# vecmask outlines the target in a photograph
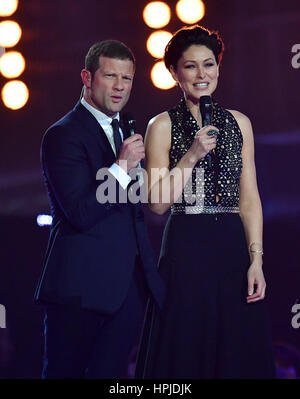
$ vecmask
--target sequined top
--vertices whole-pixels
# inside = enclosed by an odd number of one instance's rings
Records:
[[[188,214],[201,213],[220,213],[239,212],[239,184],[242,167],[242,154],[243,136],[235,119],[231,113],[223,108],[214,100],[212,100],[212,111],[211,124],[219,129],[216,147],[214,153],[211,152],[211,168],[209,166],[207,157],[199,161],[194,168],[191,176],[184,189],[180,198],[171,206],[171,214],[184,213]],[[170,170],[174,168],[180,160],[184,154],[188,151],[192,144],[196,133],[200,128],[188,108],[183,98],[175,107],[168,111],[171,121],[172,128],[171,141],[171,146],[169,156],[169,166]]]

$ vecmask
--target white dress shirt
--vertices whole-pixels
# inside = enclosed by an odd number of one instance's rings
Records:
[[[116,152],[113,134],[113,129],[111,123],[113,119],[97,109],[91,106],[82,96],[81,103],[96,119],[101,126],[104,131],[115,154]],[[116,163],[115,163],[108,169],[110,172],[118,181],[124,190],[128,185],[131,180],[130,176]],[[122,131],[120,128],[120,133],[123,142],[124,136]],[[114,118],[115,119],[120,120],[119,112]]]

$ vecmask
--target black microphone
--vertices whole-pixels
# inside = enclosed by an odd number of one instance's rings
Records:
[[[135,134],[136,134],[136,121],[132,114],[130,112],[126,112],[125,114],[124,112],[122,119],[123,119],[126,131],[128,131],[129,132],[131,136]]]
[[[202,119],[202,121],[203,127],[211,124],[212,106],[212,101],[211,96],[206,95],[200,97],[200,101],[199,106]],[[209,168],[211,168],[212,163],[211,160],[211,154],[209,153],[206,155]]]
[[[134,117],[131,112],[127,112],[123,114],[122,119],[124,123],[125,130],[130,133],[131,136],[135,134],[136,134],[137,129],[136,128],[136,121]],[[139,162],[138,165],[137,165],[140,170],[137,174],[139,179],[140,185],[142,185],[144,181],[143,176],[141,162]]]

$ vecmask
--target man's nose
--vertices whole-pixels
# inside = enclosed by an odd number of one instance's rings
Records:
[[[114,84],[114,88],[119,91],[125,90],[124,89],[124,83],[122,77],[116,77]]]

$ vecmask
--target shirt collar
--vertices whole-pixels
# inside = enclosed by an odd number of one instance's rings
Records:
[[[107,124],[111,124],[111,123],[113,119],[118,119],[116,120],[120,121],[120,117],[119,113],[116,114],[114,118],[112,118],[108,116],[99,110],[92,106],[82,97],[81,102],[81,103],[86,109],[92,113],[92,114],[97,120],[101,125],[103,123]]]

